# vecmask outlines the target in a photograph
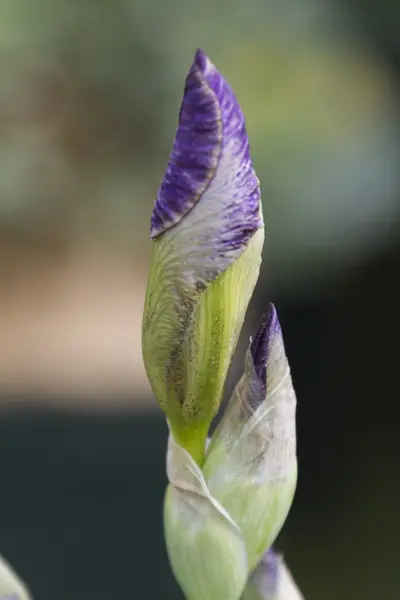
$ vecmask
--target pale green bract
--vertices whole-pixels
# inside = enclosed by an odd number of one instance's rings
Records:
[[[267,548],[271,546],[278,534],[286,518],[292,503],[297,481],[296,428],[296,399],[280,328],[269,334],[269,355],[267,361],[266,394],[262,388],[256,373],[250,350],[246,354],[245,372],[235,389],[222,421],[214,434],[204,462],[203,472],[211,493],[223,505],[240,528],[246,541],[250,571],[255,568]],[[259,404],[254,411],[249,401]]]
[[[296,399],[279,327],[275,332],[268,331],[268,355],[265,393],[256,372],[250,348],[246,356],[245,373],[235,389],[226,411],[208,446],[202,470],[170,434],[167,459],[167,472],[170,483],[165,500],[165,532],[168,552],[173,571],[188,600],[237,600],[241,597],[248,575],[256,568],[267,548],[271,546],[284,522],[292,502],[297,480],[296,439],[295,420]],[[256,408],[250,406],[249,399],[256,400]]]
[[[184,593],[187,600],[239,600],[248,577],[248,564],[245,543],[240,530],[222,505],[211,496],[201,470],[186,450],[177,444],[171,434],[169,439],[167,459],[167,472],[170,483],[166,493],[164,512],[164,524],[166,543],[172,569]]]

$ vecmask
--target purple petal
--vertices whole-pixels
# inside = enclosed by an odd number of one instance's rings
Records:
[[[259,597],[265,599],[274,598],[278,585],[279,571],[281,560],[280,556],[271,548],[264,553],[262,560],[251,575],[249,581],[249,585],[254,587]]]
[[[259,183],[251,163],[248,140],[243,113],[229,85],[204,53],[198,49],[186,80],[184,94],[179,116],[179,123],[170,159],[153,211],[151,223],[151,237],[155,238],[178,223],[195,206],[214,179],[219,169],[223,169],[223,184],[219,181],[214,203],[222,202],[227,195],[226,209],[221,222],[221,236],[214,241],[222,254],[241,248],[262,224],[259,208],[260,204],[260,194]],[[235,172],[226,169],[231,165]],[[216,205],[216,213],[221,212]]]
[[[274,305],[270,303],[268,310],[262,319],[256,335],[252,341],[251,340],[250,350],[256,374],[261,385],[264,397],[265,397],[267,381],[267,369],[268,359],[270,354],[271,344],[274,338],[277,334],[281,334],[280,326],[276,310]]]
[[[272,548],[266,551],[261,561],[249,578],[245,592],[243,596],[244,600],[249,598],[263,600],[304,600],[304,599],[281,555],[277,554]]]

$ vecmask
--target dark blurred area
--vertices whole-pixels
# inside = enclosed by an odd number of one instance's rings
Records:
[[[164,466],[167,428],[148,386],[141,359],[140,328],[150,246],[148,235],[150,213],[172,144],[184,79],[197,45],[204,49],[232,84],[246,115],[254,165],[262,184],[267,234],[263,269],[227,389],[240,376],[246,339],[271,297],[278,308],[298,398],[299,483],[294,505],[278,542],[306,600],[394,600],[399,597],[400,571],[397,565],[400,493],[398,428],[400,308],[400,3],[371,0],[246,0],[194,3],[181,0],[101,0],[82,2],[75,0],[2,0],[0,14],[0,551],[28,583],[36,599],[182,598],[168,567],[162,532],[162,500],[166,482]]]

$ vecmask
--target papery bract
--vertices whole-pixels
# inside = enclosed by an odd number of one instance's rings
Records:
[[[268,313],[250,346],[246,356],[245,372],[235,390],[224,415],[213,437],[206,455],[203,471],[210,492],[224,507],[243,533],[246,541],[250,571],[254,569],[267,549],[272,545],[286,518],[292,502],[297,480],[296,435],[295,417],[296,400],[276,309],[272,304]]]
[[[185,449],[178,445],[170,434],[167,459],[167,472],[170,483],[167,489],[164,510],[164,528],[168,554],[173,572],[184,593],[187,600],[239,600],[248,577],[248,567],[246,545],[240,530],[225,510],[210,494],[200,468]]]

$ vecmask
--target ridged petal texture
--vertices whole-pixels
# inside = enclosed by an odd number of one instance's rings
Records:
[[[271,546],[284,522],[291,505],[297,481],[296,430],[295,420],[296,400],[278,318],[274,305],[270,305],[269,310],[248,350],[246,357],[245,372],[234,392],[223,417],[212,438],[206,457],[203,472],[211,494],[221,503],[240,528],[246,540],[250,570],[254,569],[267,549]]]
[[[187,78],[176,137],[167,170],[153,211],[151,234],[155,242],[148,286],[143,324],[143,355],[148,377],[159,403],[167,415],[177,439],[188,449],[196,429],[204,442],[210,422],[218,409],[226,375],[249,302],[258,277],[264,234],[259,185],[251,163],[243,114],[231,89],[216,68],[202,51],[198,51]]]

